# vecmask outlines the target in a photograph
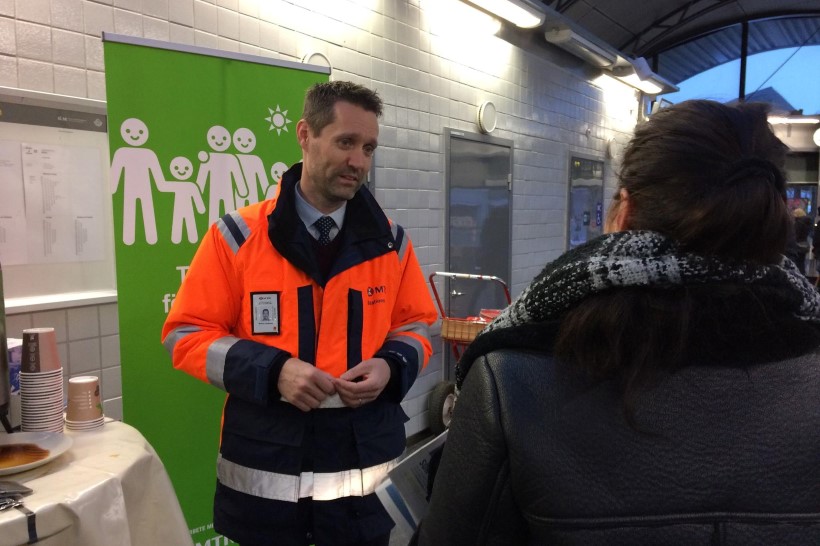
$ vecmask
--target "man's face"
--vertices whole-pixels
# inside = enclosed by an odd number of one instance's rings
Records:
[[[379,129],[377,117],[374,113],[347,102],[337,102],[334,108],[335,118],[332,123],[324,127],[318,135],[309,128],[303,119],[297,125],[297,134],[303,153],[303,169],[300,188],[308,202],[323,213],[329,213],[337,209],[346,201],[352,198],[361,186],[370,170],[373,154],[376,149]]]

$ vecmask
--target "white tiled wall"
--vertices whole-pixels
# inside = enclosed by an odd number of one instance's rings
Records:
[[[425,275],[444,268],[445,183],[444,176],[444,127],[477,133],[476,110],[483,100],[492,100],[498,109],[498,128],[492,135],[514,141],[513,226],[511,291],[517,295],[543,266],[564,251],[569,152],[604,158],[607,141],[614,137],[624,141],[633,128],[638,106],[634,91],[610,81],[597,79],[577,61],[532,37],[536,45],[525,50],[495,37],[453,42],[441,35],[426,2],[419,0],[0,0],[0,85],[105,100],[102,31],[253,54],[295,62],[310,52],[321,52],[331,60],[334,79],[348,79],[376,88],[386,102],[375,176],[376,195],[391,217],[403,225],[414,241]],[[102,376],[107,415],[121,412],[116,330],[111,332],[116,305],[100,306],[10,317],[13,326],[43,325],[46,318],[65,324],[62,348],[71,374],[98,371]],[[427,391],[443,377],[441,343],[436,337],[437,352],[405,402],[409,436],[426,428]],[[613,166],[606,164],[607,195],[614,185]]]

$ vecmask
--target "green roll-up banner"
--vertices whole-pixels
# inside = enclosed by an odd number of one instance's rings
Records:
[[[214,220],[239,207],[271,195],[284,168],[302,158],[295,135],[306,89],[314,83],[329,80],[327,68],[115,35],[103,35],[111,160],[110,182],[113,198],[124,421],[140,430],[160,455],[172,480],[195,544],[213,546],[229,543],[212,529],[212,510],[220,416],[225,394],[175,369],[160,341],[161,327],[201,237]]]

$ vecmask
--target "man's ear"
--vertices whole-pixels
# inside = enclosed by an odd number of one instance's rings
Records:
[[[306,149],[310,131],[309,127],[307,123],[303,118],[297,123],[296,130],[297,140],[300,146],[304,151]]]

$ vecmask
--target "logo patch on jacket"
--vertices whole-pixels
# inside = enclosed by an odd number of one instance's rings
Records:
[[[255,335],[274,335],[279,334],[280,323],[279,310],[279,292],[254,292],[250,294],[251,296],[251,310],[252,332]]]
[[[372,305],[380,303],[385,303],[386,287],[385,285],[380,285],[376,286],[367,286],[367,294],[368,298],[367,303],[368,305]]]

